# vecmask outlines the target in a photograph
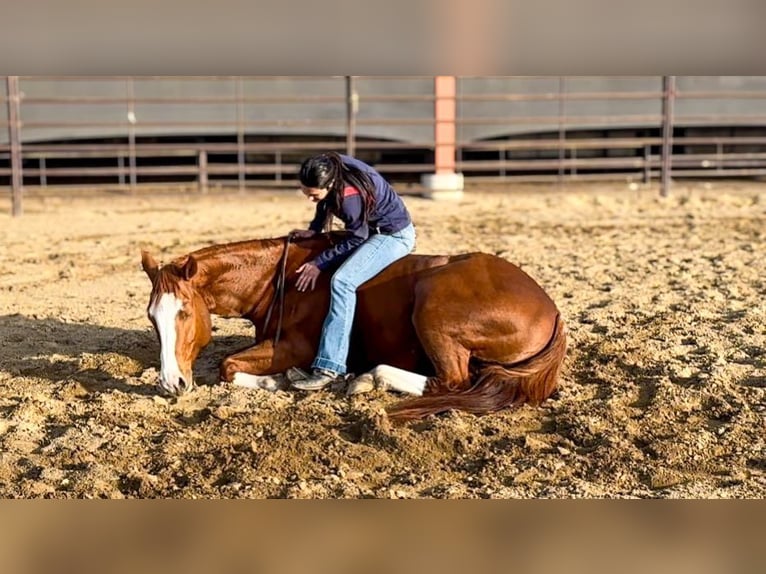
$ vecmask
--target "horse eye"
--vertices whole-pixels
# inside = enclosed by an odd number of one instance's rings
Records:
[[[178,313],[179,318],[183,320],[187,319],[189,317],[189,313],[182,309]]]

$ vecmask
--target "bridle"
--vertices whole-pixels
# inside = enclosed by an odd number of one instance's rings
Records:
[[[286,268],[288,256],[288,252],[291,236],[287,235],[282,256],[276,272],[275,283],[275,294],[269,306],[263,328],[263,333],[265,333],[270,321],[275,305],[279,304],[279,314],[276,333],[274,341],[274,347],[276,347],[281,334],[284,310],[284,298],[286,278]]]

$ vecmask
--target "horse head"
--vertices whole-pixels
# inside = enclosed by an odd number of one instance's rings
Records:
[[[199,270],[196,259],[190,255],[163,266],[159,265],[148,252],[142,251],[142,267],[152,282],[152,290],[147,309],[148,317],[154,328],[160,343],[161,368],[159,385],[161,389],[172,395],[181,395],[193,389],[192,367],[200,351],[210,342],[212,330],[209,309],[203,297],[195,286],[193,280]]]

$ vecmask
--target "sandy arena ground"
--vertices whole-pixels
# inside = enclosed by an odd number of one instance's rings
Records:
[[[214,319],[215,338],[196,365],[197,391],[175,402],[155,394],[159,347],[144,312],[151,285],[139,267],[141,247],[165,260],[214,243],[280,235],[309,221],[314,206],[296,194],[236,194],[27,198],[24,217],[13,219],[4,201],[0,222],[0,490],[4,497],[109,497],[492,498],[569,497],[760,498],[766,494],[765,412],[766,408],[766,184],[701,184],[677,183],[670,198],[660,199],[656,189],[631,189],[622,184],[470,191],[459,204],[407,197],[419,230],[419,253],[453,253],[476,250],[499,254],[522,266],[552,295],[569,325],[569,350],[559,392],[543,405],[482,417],[451,413],[393,429],[377,414],[399,397],[379,391],[353,398],[327,391],[312,394],[247,390],[216,384],[217,362],[229,352],[244,346],[254,331],[245,321]]]

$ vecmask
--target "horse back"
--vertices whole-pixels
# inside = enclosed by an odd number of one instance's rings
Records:
[[[525,334],[537,331],[535,325],[546,324],[559,313],[554,303],[541,287],[519,267],[500,257],[483,253],[470,253],[450,256],[438,255],[410,255],[394,263],[359,289],[352,349],[358,346],[358,353],[352,353],[349,360],[355,355],[367,358],[366,365],[388,364],[429,375],[433,367],[421,346],[413,318],[417,306],[419,328],[429,328],[452,331],[456,337],[465,337],[473,331],[482,338],[493,337],[495,329],[504,339],[503,348],[488,354],[487,359],[499,360],[523,353],[527,343],[538,344],[525,338]],[[540,331],[539,338],[549,338],[550,332]]]

